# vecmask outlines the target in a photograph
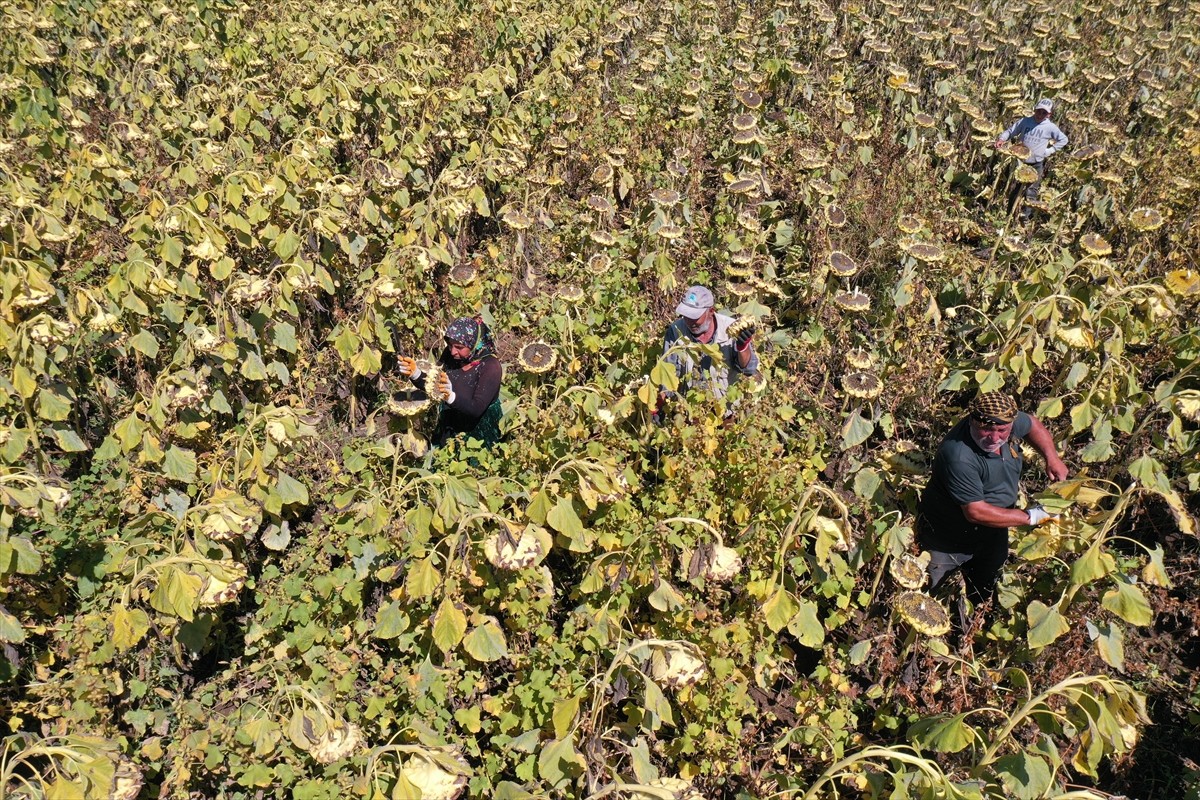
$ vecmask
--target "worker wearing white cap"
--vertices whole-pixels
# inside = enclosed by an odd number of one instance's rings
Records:
[[[999,148],[1009,141],[1019,142],[1029,148],[1029,153],[1024,162],[1037,170],[1037,178],[1025,187],[1025,200],[1036,200],[1039,196],[1041,182],[1046,173],[1047,161],[1053,154],[1068,145],[1069,139],[1050,118],[1053,112],[1053,102],[1046,97],[1038,101],[1032,114],[1017,121],[1001,134],[994,145]],[[1028,220],[1033,212],[1026,206],[1022,211],[1023,218]],[[1016,197],[1015,191],[1010,200],[1010,208]]]
[[[697,285],[687,288],[675,311],[679,318],[667,327],[664,336],[664,360],[674,365],[681,380],[681,388],[692,388],[706,390],[716,397],[724,397],[730,384],[743,375],[754,375],[758,373],[759,362],[752,343],[752,329],[747,327],[740,333],[731,335],[729,330],[735,318],[715,312],[713,294],[707,287]],[[720,349],[721,359],[718,363],[712,355],[699,353],[693,344],[715,345]]]

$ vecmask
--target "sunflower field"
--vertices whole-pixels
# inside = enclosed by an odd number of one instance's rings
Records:
[[[953,0],[481,0],[276,0],[0,0],[0,797],[24,800],[342,800],[768,800],[1087,800],[1200,798],[1200,324],[1200,4],[1194,0]],[[912,519],[937,444],[977,392],[1002,388],[1047,424],[1072,475],[1053,485],[1032,456],[1022,491],[1059,515],[1042,527],[1014,529],[997,608],[957,629],[959,588],[928,592]],[[489,450],[468,439],[429,449],[436,411],[397,376],[397,357],[430,358],[450,320],[477,314],[495,330],[504,368],[502,442]],[[680,389],[661,342],[684,286],[703,283],[754,335],[762,370],[718,401],[693,391],[658,409],[659,388]],[[996,136],[1045,96],[1070,141],[1032,202],[1020,146],[996,148]]]

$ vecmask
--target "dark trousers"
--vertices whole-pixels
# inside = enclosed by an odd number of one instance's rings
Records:
[[[932,556],[928,568],[931,591],[936,590],[943,581],[957,570],[961,570],[966,584],[968,599],[976,606],[995,597],[995,590],[999,575],[1008,555],[1008,540],[1007,529],[997,529],[978,526],[983,536],[973,544],[974,553],[954,552],[955,548],[939,543],[921,529],[927,526],[919,525],[918,544]]]

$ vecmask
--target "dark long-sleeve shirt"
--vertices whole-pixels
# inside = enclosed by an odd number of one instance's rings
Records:
[[[503,372],[499,359],[494,356],[488,356],[469,369],[459,368],[447,368],[446,373],[450,380],[453,394],[452,398],[444,404],[438,427],[438,438],[445,438],[460,433],[473,433],[490,406],[498,399]],[[425,389],[425,374],[412,379],[419,388]],[[440,361],[443,365],[449,363],[449,359],[444,355]]]

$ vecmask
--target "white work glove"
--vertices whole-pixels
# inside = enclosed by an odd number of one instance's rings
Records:
[[[1047,512],[1041,505],[1033,505],[1024,509],[1028,516],[1030,526],[1036,526],[1045,521],[1056,518],[1058,516]]]
[[[1052,155],[1056,152],[1056,147],[1052,146],[1048,146],[1045,151],[1045,156],[1048,157]]]

